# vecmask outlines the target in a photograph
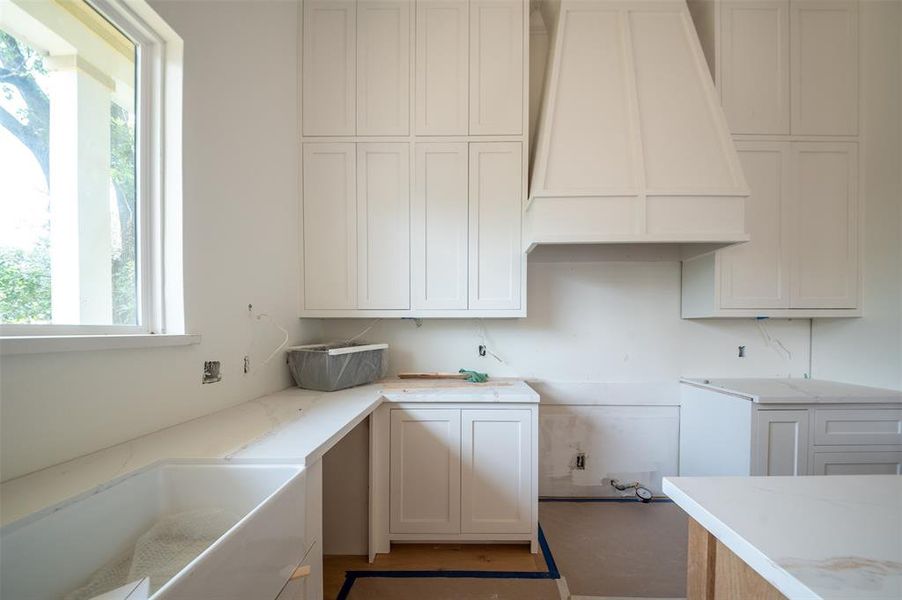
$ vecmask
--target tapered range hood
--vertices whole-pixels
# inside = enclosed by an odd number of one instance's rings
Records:
[[[749,192],[685,0],[542,0],[540,8],[550,39],[544,94],[538,127],[525,234],[529,250],[539,244],[636,243],[702,244],[715,247],[748,240],[744,224],[744,202]]]

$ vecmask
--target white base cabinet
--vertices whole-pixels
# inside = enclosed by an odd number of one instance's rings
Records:
[[[483,405],[461,403],[433,405],[382,405],[371,416],[370,555],[388,552],[392,541],[458,542],[463,541],[528,541],[536,553],[538,532],[537,445],[538,411],[537,405],[513,404],[488,408]]]
[[[902,474],[902,407],[897,404],[759,404],[746,398],[683,384],[681,389],[680,430],[680,476],[751,476],[868,474]]]

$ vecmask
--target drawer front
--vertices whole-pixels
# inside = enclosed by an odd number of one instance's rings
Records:
[[[883,445],[902,444],[902,409],[876,409],[838,410],[820,409],[815,411],[815,424],[814,441],[815,445]]]
[[[898,475],[902,474],[902,451],[882,451],[878,452],[815,452],[814,457],[812,475],[873,475],[879,474]]]

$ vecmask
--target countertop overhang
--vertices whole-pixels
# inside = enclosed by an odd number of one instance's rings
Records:
[[[891,475],[836,475],[789,477],[664,477],[663,491],[691,517],[788,598],[852,599],[897,599],[902,597],[902,477]]]
[[[72,497],[99,488],[114,479],[161,460],[176,459],[253,459],[312,464],[383,403],[482,403],[537,404],[540,396],[522,380],[499,379],[483,384],[471,384],[459,381],[438,382],[390,380],[334,392],[320,392],[291,388],[148,434],[99,451],[10,480],[0,484],[0,524],[5,525]]]

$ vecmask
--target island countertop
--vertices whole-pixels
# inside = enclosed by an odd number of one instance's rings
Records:
[[[317,460],[382,403],[504,403],[533,404],[539,402],[539,395],[522,380],[494,379],[482,384],[472,384],[457,380],[427,381],[389,379],[381,382],[334,392],[321,392],[291,388],[228,408],[53,466],[4,482],[0,486],[0,524],[4,525],[74,496],[90,491],[116,478],[161,460],[174,459],[219,459],[240,458],[287,461],[309,464]]]
[[[663,491],[692,518],[787,598],[855,599],[902,599],[902,477],[891,475],[844,476],[786,477],[670,477],[664,479]]]

